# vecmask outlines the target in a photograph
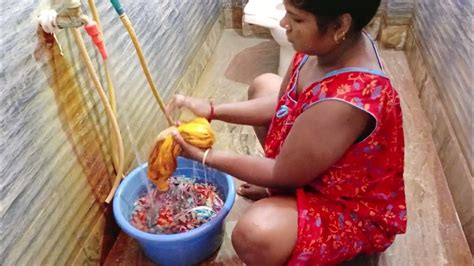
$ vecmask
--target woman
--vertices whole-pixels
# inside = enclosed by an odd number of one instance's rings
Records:
[[[336,264],[350,259],[361,253],[381,252],[392,244],[396,234],[404,233],[406,228],[406,216],[403,174],[404,145],[401,110],[398,95],[385,75],[373,42],[362,30],[374,16],[381,0],[348,1],[340,0],[285,0],[286,15],[280,22],[297,53],[284,78],[269,73],[256,78],[250,88],[248,101],[215,105],[206,101],[180,95],[173,97],[167,109],[171,112],[177,108],[187,108],[196,115],[238,124],[253,125],[264,147],[265,158],[234,154],[213,150],[203,151],[188,144],[176,133],[175,138],[184,150],[183,155],[228,173],[248,183],[239,188],[240,195],[264,198],[254,203],[238,222],[232,234],[232,243],[239,257],[248,265],[321,265]],[[256,185],[270,190],[258,189]]]

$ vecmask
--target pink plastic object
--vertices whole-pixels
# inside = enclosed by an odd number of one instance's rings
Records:
[[[90,24],[85,26],[85,29],[87,33],[91,38],[94,44],[95,44],[99,51],[103,59],[106,60],[107,58],[107,53],[105,47],[105,46],[101,33],[98,28],[97,24],[93,23],[95,24]]]

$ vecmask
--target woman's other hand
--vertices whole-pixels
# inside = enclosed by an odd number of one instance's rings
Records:
[[[204,100],[191,97],[177,94],[172,97],[166,108],[167,114],[171,114],[177,109],[185,108],[192,112],[195,116],[200,117],[209,118],[211,110],[211,105],[209,101]]]
[[[172,135],[175,141],[181,146],[182,150],[180,155],[187,158],[197,161],[201,162],[204,155],[204,151],[199,148],[192,145],[186,142],[177,130],[172,131]]]

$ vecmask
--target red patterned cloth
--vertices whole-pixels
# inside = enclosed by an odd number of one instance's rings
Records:
[[[297,98],[296,85],[299,70],[308,57],[298,52],[293,62],[292,76],[286,92],[279,101],[265,144],[265,155],[270,158],[276,158],[295,120],[305,110],[322,101],[335,100],[344,102],[367,112],[376,119],[375,129],[368,137],[352,145],[340,159],[310,184],[296,190],[298,214],[298,240],[288,265],[332,265],[348,260],[361,253],[371,253],[383,251],[393,243],[396,234],[404,233],[406,229],[406,210],[403,175],[404,155],[404,141],[399,96],[383,72],[359,68],[345,68],[331,72],[302,91]]]

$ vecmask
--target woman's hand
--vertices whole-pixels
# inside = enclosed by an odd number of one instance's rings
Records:
[[[182,150],[180,155],[187,158],[197,161],[201,162],[204,155],[204,150],[202,150],[186,142],[177,130],[172,131],[172,135],[175,141],[181,146]]]
[[[177,94],[179,95],[174,95],[168,104],[166,108],[167,113],[170,114],[177,109],[185,108],[191,111],[195,116],[200,117],[209,118],[211,110],[211,105],[209,101],[204,100]]]

